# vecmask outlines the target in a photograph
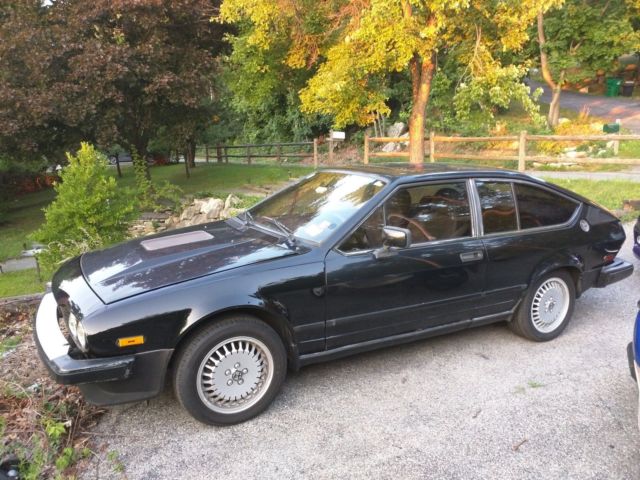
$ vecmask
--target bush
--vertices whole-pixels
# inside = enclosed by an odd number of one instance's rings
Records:
[[[135,150],[132,155],[135,179],[136,191],[138,201],[138,205],[141,210],[150,210],[157,211],[164,210],[168,208],[176,212],[181,205],[181,201],[184,194],[180,188],[165,181],[161,185],[156,186],[152,183],[148,173],[148,167],[145,162]]]
[[[64,260],[92,249],[98,248],[126,239],[128,224],[135,214],[134,196],[130,190],[118,187],[115,179],[109,173],[107,159],[91,145],[83,143],[76,156],[67,153],[69,165],[60,172],[61,181],[54,186],[57,193],[56,199],[45,210],[45,223],[34,234],[34,238],[48,246],[47,251],[39,256],[44,269],[51,269]]]
[[[587,112],[583,110],[576,119],[575,119],[558,124],[554,129],[554,135],[587,135],[602,134],[602,128],[600,124],[592,120]],[[606,141],[604,145],[597,142],[561,141],[542,141],[538,143],[538,151],[550,155],[558,155],[564,152],[568,148],[576,148],[576,150],[589,151],[606,146]]]

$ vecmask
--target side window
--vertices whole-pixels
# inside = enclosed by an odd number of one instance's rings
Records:
[[[382,246],[382,229],[385,225],[405,228],[411,231],[413,245],[431,241],[468,237],[472,236],[471,217],[466,185],[464,181],[458,182],[420,185],[399,190],[380,207],[374,211],[360,227],[341,244],[339,250],[345,253],[378,248]]]
[[[564,223],[568,221],[574,213],[579,204],[564,197],[540,188],[528,185],[514,183],[520,218],[521,229],[524,229],[556,225]]]
[[[382,245],[382,230],[384,223],[383,207],[380,206],[369,216],[361,226],[340,245],[339,250],[345,253],[380,248]]]
[[[412,243],[416,244],[430,241],[451,239],[471,236],[471,220],[469,204],[465,182],[455,182],[451,183],[429,184],[399,190],[385,204],[386,225],[395,226],[408,229],[412,232]]]
[[[480,200],[483,225],[485,234],[513,231],[518,229],[517,218],[511,183],[507,182],[489,182],[477,181],[476,184]]]

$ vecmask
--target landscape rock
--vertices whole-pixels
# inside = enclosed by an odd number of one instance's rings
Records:
[[[405,123],[401,122],[396,122],[387,129],[387,136],[392,137],[398,137],[405,133],[407,128]]]
[[[236,196],[232,194],[229,194],[224,203],[224,210],[227,210],[232,207],[235,207],[241,203],[240,199]]]
[[[225,202],[221,199],[215,198],[211,198],[205,203],[204,203],[200,210],[200,212],[206,215],[210,219],[215,219],[219,217],[220,213],[225,207]]]

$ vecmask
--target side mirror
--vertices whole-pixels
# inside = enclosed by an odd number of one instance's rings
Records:
[[[385,226],[383,229],[383,244],[387,247],[391,247],[406,248],[411,245],[412,240],[411,231],[407,229],[397,227],[389,226]]]

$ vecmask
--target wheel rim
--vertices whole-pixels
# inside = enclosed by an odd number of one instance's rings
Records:
[[[550,333],[559,327],[565,319],[568,312],[570,301],[570,292],[566,283],[562,278],[554,277],[547,280],[539,286],[533,298],[531,306],[531,317],[533,325],[539,333]]]
[[[252,337],[238,336],[219,343],[206,354],[198,369],[197,378],[197,389],[200,398],[207,407],[216,412],[227,414],[239,413],[248,409],[259,401],[267,391],[273,378],[273,358],[271,353],[264,343]]]

